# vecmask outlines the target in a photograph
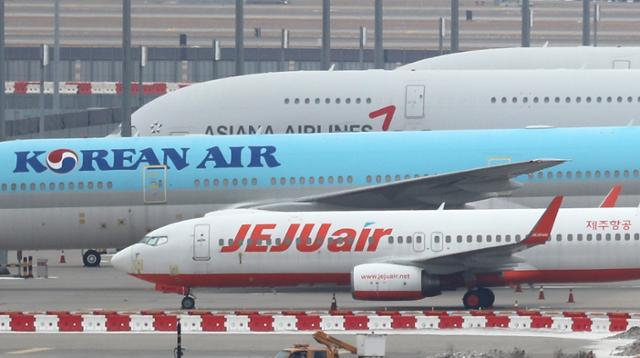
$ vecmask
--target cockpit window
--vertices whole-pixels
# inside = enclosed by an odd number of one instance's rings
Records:
[[[139,242],[150,246],[159,246],[167,243],[169,239],[165,236],[146,236]]]

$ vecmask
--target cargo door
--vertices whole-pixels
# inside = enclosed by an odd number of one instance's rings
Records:
[[[407,119],[424,118],[424,108],[425,86],[421,85],[406,85],[405,112],[405,116]]]
[[[167,191],[167,184],[166,182],[167,174],[165,165],[153,165],[144,167],[143,172],[143,188],[144,204],[161,204],[166,203]]]
[[[193,245],[193,260],[198,261],[206,261],[210,260],[210,225],[206,224],[199,224],[194,226]]]
[[[443,250],[443,233],[441,232],[432,232],[431,237],[431,250],[435,252],[439,252]]]

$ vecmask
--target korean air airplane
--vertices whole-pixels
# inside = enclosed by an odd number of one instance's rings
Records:
[[[519,128],[538,126],[571,127],[627,125],[640,117],[640,70],[596,70],[565,69],[545,70],[519,69],[515,70],[440,70],[306,71],[271,73],[232,77],[195,84],[160,97],[137,110],[132,117],[134,132],[141,136],[160,135],[205,134],[210,135],[385,131]]]
[[[620,205],[634,205],[640,197],[640,127],[613,127],[609,128],[591,128],[393,132],[293,135],[140,137],[120,138],[21,140],[0,143],[0,233],[0,249],[64,249],[127,246],[152,230],[176,221],[200,216],[213,210],[231,208],[265,208],[284,211],[331,210],[425,209],[438,207],[443,203],[452,208],[499,195],[524,205],[547,202],[556,193],[566,194],[568,206],[595,206],[614,184],[624,184]],[[88,264],[95,264],[100,258],[89,250]]]

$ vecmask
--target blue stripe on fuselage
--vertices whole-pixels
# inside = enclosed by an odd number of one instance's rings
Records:
[[[62,139],[23,140],[0,143],[3,167],[0,176],[0,182],[6,184],[95,181],[112,181],[114,190],[126,191],[140,190],[143,184],[138,173],[147,165],[168,164],[168,182],[171,189],[193,189],[195,179],[256,178],[258,187],[272,187],[271,178],[353,176],[353,185],[365,185],[367,176],[385,175],[430,174],[449,172],[485,166],[497,160],[519,161],[544,158],[567,159],[571,161],[551,169],[567,171],[640,169],[640,127],[604,127],[593,128],[440,131],[426,132],[384,132],[296,135],[144,137],[126,138]],[[56,163],[47,163],[47,154],[58,149],[68,149],[78,154],[78,162],[72,170],[63,174],[53,172],[48,166]],[[525,182],[532,180],[523,175],[519,180]],[[602,180],[591,176],[580,180]]]

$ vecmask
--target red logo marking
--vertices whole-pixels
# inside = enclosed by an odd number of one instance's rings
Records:
[[[387,106],[372,112],[369,114],[369,118],[373,120],[374,119],[380,116],[385,115],[384,121],[382,127],[382,131],[387,131],[389,128],[395,112],[396,110],[396,106],[394,105],[391,105]]]

